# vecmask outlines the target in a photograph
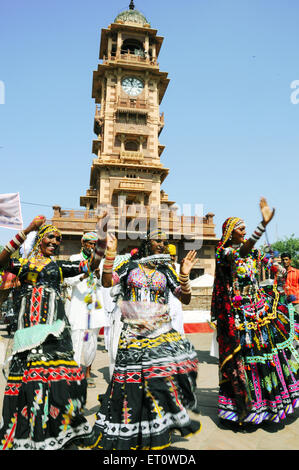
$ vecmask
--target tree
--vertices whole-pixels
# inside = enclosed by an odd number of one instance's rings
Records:
[[[292,259],[292,264],[295,268],[299,269],[299,238],[295,238],[293,233],[290,237],[285,237],[285,239],[281,240],[279,240],[271,245],[271,246],[274,251],[278,251],[280,255],[283,253],[289,253]]]

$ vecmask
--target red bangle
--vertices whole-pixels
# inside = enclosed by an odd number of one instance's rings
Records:
[[[12,254],[13,253],[18,249],[25,240],[27,238],[24,232],[22,231],[19,232],[19,233],[15,235],[15,236],[12,240],[8,242],[4,249],[10,253]]]

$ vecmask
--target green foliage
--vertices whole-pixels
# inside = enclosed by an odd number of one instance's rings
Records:
[[[279,240],[271,245],[274,250],[279,252],[279,254],[281,254],[285,252],[289,253],[292,259],[292,264],[295,268],[299,269],[299,238],[295,238],[293,233],[290,237],[285,237],[285,239],[283,240]]]

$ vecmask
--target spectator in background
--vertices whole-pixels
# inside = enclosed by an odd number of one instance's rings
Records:
[[[19,284],[17,276],[9,272],[3,270],[3,271],[0,272],[0,306],[7,300],[10,293],[13,288],[18,287]]]
[[[294,268],[291,264],[292,262],[291,255],[288,253],[281,253],[281,260],[282,264],[287,271],[287,275],[286,280],[284,285],[284,289],[287,296],[287,300],[292,302],[294,306],[295,312],[295,318],[296,322],[299,322],[299,269]]]
[[[98,335],[101,327],[109,327],[109,323],[104,306],[105,303],[103,295],[100,277],[96,269],[95,273],[83,274],[65,280],[65,284],[69,290],[69,300],[66,301],[66,311],[71,327],[71,334],[74,352],[74,359],[80,366],[81,362],[86,368],[86,373],[87,385],[90,389],[95,387],[94,379],[91,375],[91,367],[96,356]],[[97,240],[97,236],[96,232],[88,232],[83,235],[81,241],[81,252],[71,256],[69,261],[90,261]]]

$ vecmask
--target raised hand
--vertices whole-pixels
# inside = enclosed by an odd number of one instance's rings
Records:
[[[102,283],[103,287],[111,287],[113,282],[112,277],[113,265],[116,254],[117,248],[117,239],[115,235],[111,233],[107,233],[107,240],[105,260],[104,262],[102,276]]]
[[[33,231],[38,231],[41,226],[45,223],[46,219],[47,218],[43,215],[37,215],[29,225],[24,231],[25,234],[27,234]]]
[[[97,216],[97,220],[96,229],[98,236],[99,239],[102,240],[106,239],[107,235],[107,230],[109,218],[108,212],[107,211],[103,211],[102,214],[101,214]]]
[[[115,235],[111,233],[108,233],[107,238],[107,250],[114,252],[118,251],[117,250],[117,239]]]
[[[180,273],[185,275],[189,275],[191,271],[197,260],[196,255],[196,251],[194,250],[190,251],[189,251],[186,256],[181,262],[180,269]]]
[[[263,219],[262,224],[263,222],[264,227],[271,221],[274,216],[275,212],[275,210],[274,208],[272,209],[269,207],[267,202],[265,198],[263,197],[261,197],[260,202],[260,208],[262,215]]]

